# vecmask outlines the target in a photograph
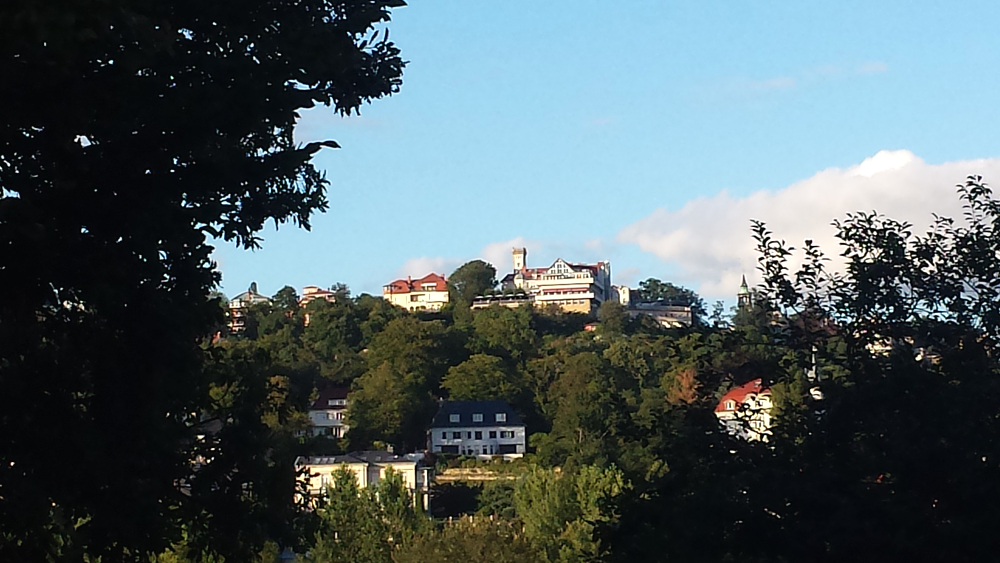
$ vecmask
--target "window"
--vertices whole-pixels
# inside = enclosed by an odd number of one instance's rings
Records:
[[[472,433],[471,431],[467,431],[466,434],[466,438],[468,439],[472,439]]]
[[[461,439],[462,437],[462,433],[460,432],[453,432],[452,434],[452,438],[455,439]]]
[[[495,413],[495,421],[498,422],[506,422],[506,413]]]
[[[489,438],[492,439],[496,439],[497,437],[497,431],[489,431]]]
[[[725,404],[725,410],[734,410],[735,408],[735,402],[732,400],[727,400]]]
[[[514,438],[514,431],[500,431],[500,438],[503,439],[510,439]]]
[[[461,422],[460,421],[460,414],[450,414],[449,417],[449,421],[453,423]]]
[[[420,296],[419,295],[412,294],[409,298],[410,302],[415,302],[419,301]]]
[[[475,439],[478,440],[482,440],[482,431],[475,431]]]
[[[472,416],[472,421],[475,422],[482,422],[483,420],[483,414],[481,413],[474,413]]]

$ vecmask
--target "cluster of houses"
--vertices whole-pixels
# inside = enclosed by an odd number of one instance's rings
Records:
[[[476,297],[471,304],[472,308],[479,309],[493,306],[516,307],[527,304],[542,308],[556,307],[563,312],[578,313],[595,316],[601,304],[609,300],[621,303],[631,316],[648,315],[666,327],[690,326],[694,320],[691,307],[674,303],[646,302],[632,299],[634,291],[626,286],[616,286],[612,284],[610,261],[603,261],[592,264],[571,263],[559,258],[547,267],[527,267],[527,248],[512,248],[512,269],[500,281],[500,291]],[[382,297],[388,302],[410,311],[438,311],[449,302],[448,279],[444,276],[433,272],[417,279],[410,277],[395,280],[383,286]],[[245,312],[250,307],[271,301],[259,292],[253,282],[248,290],[233,297],[229,302],[230,333],[238,333],[245,329]],[[305,286],[299,301],[301,307],[316,299],[336,300],[336,293],[316,286]]]
[[[443,401],[427,432],[427,453],[398,454],[386,451],[361,451],[343,455],[299,457],[296,465],[312,476],[309,485],[311,494],[320,494],[332,481],[332,472],[346,467],[363,487],[375,484],[391,470],[402,475],[404,482],[427,510],[427,493],[434,477],[426,461],[426,454],[462,455],[484,459],[512,459],[522,457],[526,450],[525,425],[510,405],[503,401]],[[512,253],[512,270],[500,280],[500,292],[476,297],[471,306],[476,309],[494,306],[517,307],[526,304],[544,308],[556,307],[562,311],[596,316],[599,307],[606,301],[618,301],[633,316],[648,315],[666,327],[690,326],[693,321],[691,307],[662,302],[650,303],[631,299],[633,292],[628,287],[612,285],[610,262],[604,261],[593,264],[577,264],[558,259],[547,267],[528,268],[526,248],[513,248]],[[770,391],[758,379],[732,389],[724,395],[714,413],[729,432],[749,440],[766,440],[770,425]],[[384,285],[382,298],[409,311],[437,311],[449,302],[448,280],[442,275],[431,273],[419,279],[399,279]],[[342,439],[349,430],[346,416],[350,390],[341,386],[321,389],[308,412],[310,427],[304,434]],[[258,292],[255,282],[249,289],[230,300],[230,331],[236,333],[245,329],[245,313],[248,308],[271,300]],[[298,305],[303,306],[316,299],[336,300],[336,293],[316,286],[304,287]],[[740,306],[748,303],[751,295],[744,278],[738,296]]]
[[[483,459],[500,459],[509,460],[523,457],[526,452],[526,438],[525,425],[510,404],[504,401],[443,401],[427,432],[427,453],[461,455]],[[389,451],[360,451],[342,455],[298,457],[295,466],[310,476],[308,487],[311,495],[320,495],[333,481],[332,473],[342,468],[352,473],[361,487],[367,487],[378,483],[390,470],[401,475],[404,483],[425,510],[429,510],[429,498],[427,494],[433,480],[433,470],[426,462],[426,453],[421,452],[398,455]],[[310,429],[306,432],[313,436],[343,437],[349,429],[345,417],[349,389],[341,387],[329,387],[321,391],[309,410]]]

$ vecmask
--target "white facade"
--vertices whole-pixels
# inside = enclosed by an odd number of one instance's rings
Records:
[[[522,457],[526,451],[526,437],[525,426],[510,404],[504,401],[447,401],[443,402],[428,431],[428,449],[435,453],[474,456],[482,458],[501,456],[507,459]]]
[[[349,389],[342,387],[330,387],[319,392],[319,396],[309,408],[308,414],[311,427],[310,432],[312,436],[329,436],[335,438],[343,438],[349,428],[346,422],[346,415]]]
[[[596,264],[573,264],[558,258],[549,268],[526,268],[527,251],[523,248],[513,248],[512,252],[514,271],[503,279],[504,289],[521,289],[533,296],[535,306],[542,307],[549,305],[555,305],[568,312],[576,312],[594,315],[603,301],[617,298],[611,283],[611,264],[607,260]]]
[[[770,389],[763,387],[761,379],[757,379],[732,389],[722,397],[715,410],[716,416],[729,433],[748,440],[758,440],[767,441],[771,426],[771,409],[772,405]]]
[[[272,301],[265,296],[258,293],[256,282],[252,282],[249,289],[245,292],[241,293],[234,297],[229,302],[229,326],[230,332],[235,333],[245,330],[245,310],[254,305],[270,303]]]
[[[489,457],[501,455],[507,458],[523,457],[525,452],[526,438],[524,426],[499,426],[435,428],[430,429],[430,450],[435,453],[451,453],[461,455],[481,457]]]

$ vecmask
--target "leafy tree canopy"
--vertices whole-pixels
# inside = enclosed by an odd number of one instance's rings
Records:
[[[312,213],[326,209],[326,178],[310,164],[313,154],[333,141],[296,145],[293,133],[299,110],[324,103],[343,115],[399,89],[403,63],[395,46],[375,30],[399,0],[341,0],[180,2],[12,0],[0,4],[0,99],[7,112],[0,134],[0,234],[5,242],[0,285],[17,297],[0,304],[0,436],[0,559],[15,561],[64,559],[144,560],[180,539],[183,527],[195,544],[243,561],[290,516],[291,504],[265,502],[281,497],[265,493],[270,445],[233,427],[218,436],[245,445],[238,455],[212,455],[193,473],[199,417],[217,410],[208,389],[237,375],[229,370],[205,370],[206,352],[198,343],[222,322],[218,304],[207,297],[218,282],[207,236],[253,248],[266,221],[309,226]],[[240,532],[253,522],[271,522],[252,533]],[[74,479],[65,478],[66,464],[73,465]]]
[[[704,300],[692,290],[653,278],[639,282],[638,295],[639,300],[647,302],[662,301],[669,303],[691,307],[693,314],[698,318],[704,318],[707,313]]]
[[[453,272],[448,279],[450,299],[454,302],[459,303],[470,304],[474,297],[481,295],[495,288],[497,284],[495,267],[481,260],[474,260],[462,265]]]

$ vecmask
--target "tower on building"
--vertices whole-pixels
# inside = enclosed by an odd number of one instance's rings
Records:
[[[737,295],[737,304],[739,309],[750,309],[752,306],[752,295],[744,275],[743,276]]]
[[[513,270],[516,272],[523,270],[526,266],[526,260],[527,252],[526,248],[512,248]]]

